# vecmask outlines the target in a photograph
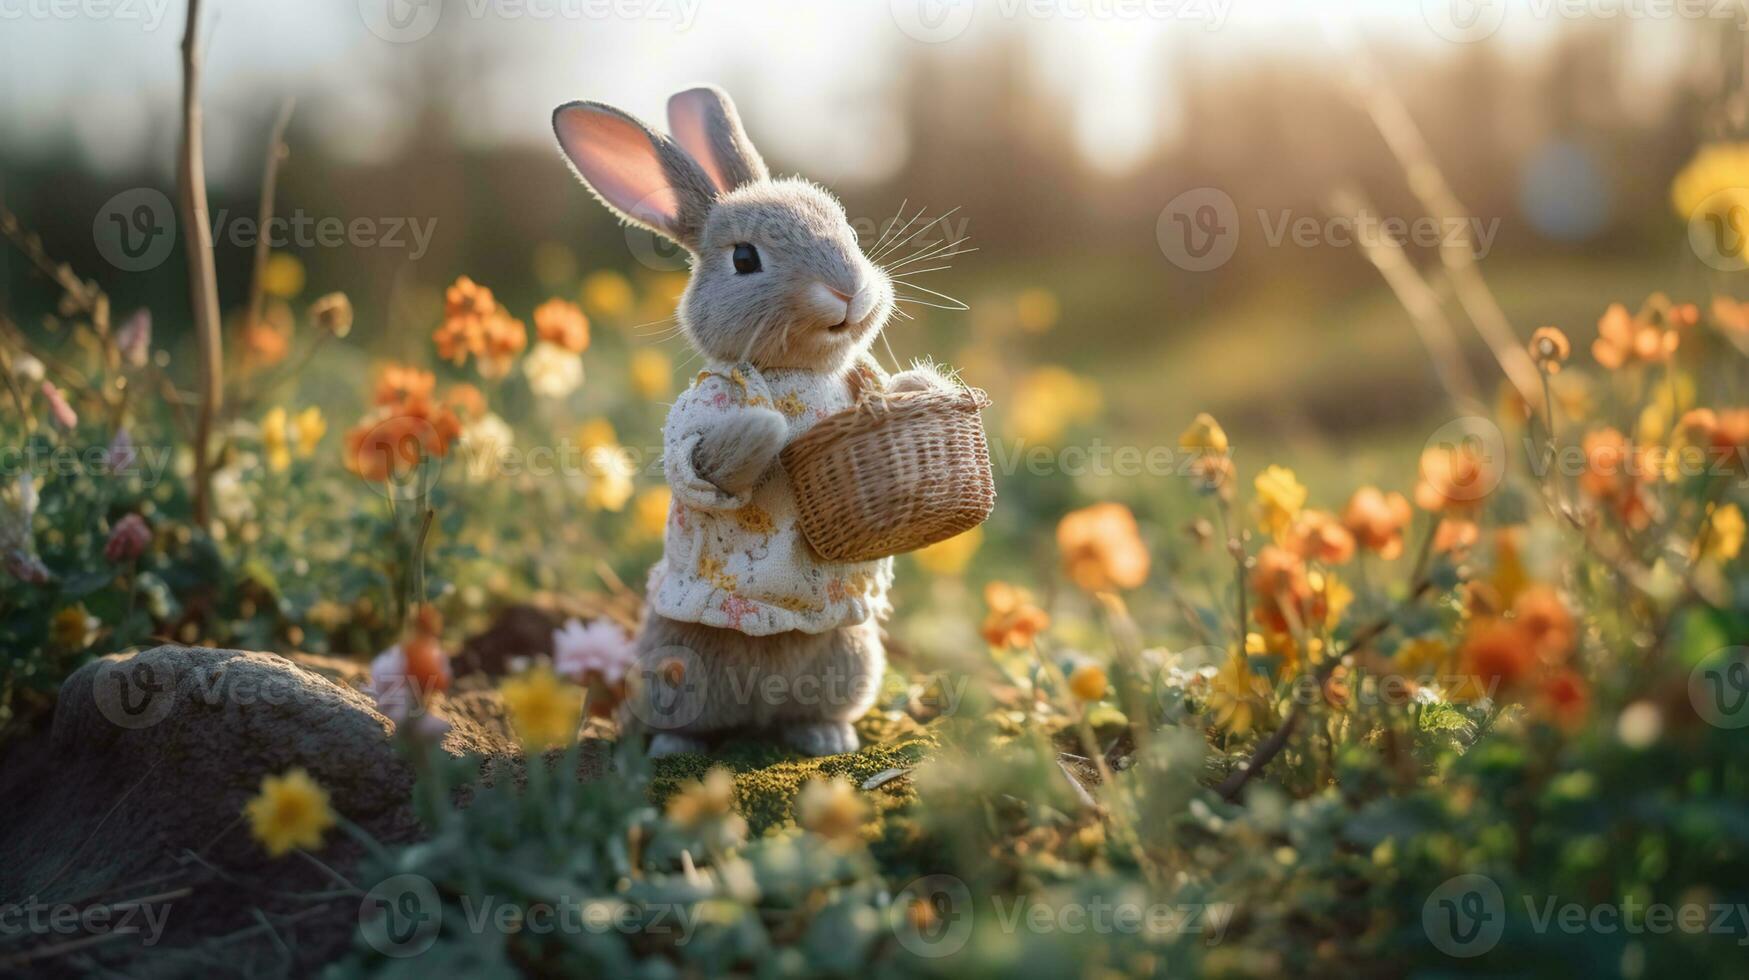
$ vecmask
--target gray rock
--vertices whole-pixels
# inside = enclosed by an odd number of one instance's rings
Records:
[[[409,803],[414,774],[392,742],[393,726],[357,688],[367,677],[358,664],[310,657],[307,665],[275,654],[165,646],[135,654],[106,657],[81,667],[62,686],[51,731],[10,747],[0,768],[0,907],[17,902],[22,934],[0,934],[0,973],[64,974],[119,969],[130,975],[180,975],[209,971],[301,975],[342,953],[353,942],[361,894],[375,883],[352,880],[365,847],[340,827],[329,832],[315,862],[295,853],[272,859],[250,835],[242,810],[265,776],[302,766],[328,791],[334,811],[381,843],[405,843],[422,833]],[[515,752],[494,697],[476,692],[437,705],[454,722],[441,747],[450,754],[508,755]]]

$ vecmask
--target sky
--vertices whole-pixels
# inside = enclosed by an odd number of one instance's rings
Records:
[[[411,126],[393,92],[417,57],[442,57],[473,142],[545,142],[551,106],[580,97],[606,101],[659,121],[667,94],[704,79],[724,83],[773,153],[840,180],[876,179],[903,159],[902,128],[884,97],[910,48],[928,45],[951,57],[1007,32],[1021,32],[1043,83],[1068,95],[1079,150],[1092,166],[1119,173],[1133,165],[1172,122],[1172,93],[1162,85],[1175,58],[1190,57],[1209,70],[1262,57],[1324,60],[1334,68],[1352,38],[1447,58],[1482,40],[1530,54],[1559,32],[1610,19],[1631,19],[1634,42],[1624,56],[1644,61],[1648,78],[1669,71],[1685,24],[1665,0],[206,0],[208,174],[219,185],[254,180],[263,119],[286,93],[300,96],[300,121],[314,126],[329,153],[365,160],[390,152]],[[0,155],[74,153],[103,172],[129,171],[142,161],[168,175],[173,159],[183,0],[0,0]],[[1712,17],[1740,10],[1714,1],[1699,8]]]

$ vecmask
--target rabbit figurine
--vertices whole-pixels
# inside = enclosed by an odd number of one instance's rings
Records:
[[[713,737],[742,729],[773,729],[794,748],[815,756],[855,751],[860,745],[852,724],[872,706],[886,662],[878,620],[887,615],[893,560],[829,563],[811,552],[797,525],[795,494],[777,456],[788,443],[823,418],[853,405],[860,390],[872,384],[892,393],[952,385],[931,366],[921,366],[887,377],[867,352],[895,308],[892,280],[863,253],[841,204],[824,188],[799,178],[773,178],[750,141],[727,94],[711,86],[676,93],[667,104],[670,138],[607,104],[575,101],[554,110],[554,133],[579,177],[606,206],[626,221],[672,240],[689,252],[691,275],[678,309],[679,325],[706,365],[671,407],[664,428],[664,473],[673,493],[662,560],[651,569],[630,711],[652,730],[651,756],[706,751]]]

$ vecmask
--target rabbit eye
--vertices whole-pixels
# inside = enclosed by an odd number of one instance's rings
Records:
[[[758,251],[751,243],[738,243],[734,248],[732,257],[734,268],[737,274],[751,274],[761,271],[762,267]]]

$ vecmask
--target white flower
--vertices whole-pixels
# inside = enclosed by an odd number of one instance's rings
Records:
[[[605,618],[597,618],[585,627],[577,618],[570,618],[562,628],[553,631],[554,659],[556,672],[582,684],[590,673],[597,674],[607,685],[620,682],[636,659],[636,642],[616,624]]]
[[[239,455],[232,464],[213,472],[211,479],[214,505],[221,520],[234,525],[252,520],[256,515],[251,489],[244,483],[243,472],[258,466],[258,459],[252,454],[245,453]]]
[[[524,359],[523,370],[531,388],[537,395],[554,399],[561,399],[571,394],[583,383],[584,369],[581,357],[554,343],[543,341],[536,345]]]
[[[498,475],[504,455],[514,446],[514,433],[508,424],[496,413],[488,413],[464,428],[460,436],[468,479],[473,482],[482,482]]]
[[[27,474],[20,474],[9,493],[0,487],[0,566],[20,581],[35,584],[46,583],[52,575],[36,555],[32,523],[38,499],[33,477]]]
[[[39,384],[45,378],[45,369],[43,363],[34,356],[27,354],[21,354],[13,359],[12,364],[13,373],[16,378],[31,385]]]

